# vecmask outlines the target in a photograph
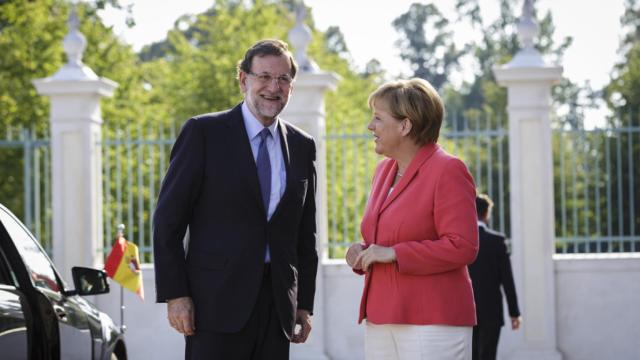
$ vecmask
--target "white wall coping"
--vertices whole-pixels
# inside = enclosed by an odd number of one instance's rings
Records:
[[[597,254],[557,254],[553,255],[556,272],[581,272],[595,270],[599,272],[633,272],[640,271],[640,253],[601,253]]]
[[[600,260],[623,259],[640,259],[640,253],[632,253],[599,253],[577,254],[554,254],[553,257],[554,260]]]
[[[504,86],[508,86],[512,84],[520,84],[525,85],[533,83],[554,83],[558,81],[562,78],[563,68],[562,66],[524,67],[511,67],[504,65],[500,65],[492,67],[498,84]]]
[[[296,86],[306,88],[320,88],[324,89],[335,90],[339,81],[342,79],[338,74],[331,72],[327,72],[321,71],[319,72],[299,72],[296,76],[294,83],[294,93]]]
[[[112,80],[102,77],[97,79],[81,80],[59,80],[49,76],[48,78],[36,79],[32,81],[37,90],[40,95],[52,96],[53,95],[61,95],[78,97],[87,94],[92,95],[97,94],[102,96],[111,97],[118,86],[118,84]]]

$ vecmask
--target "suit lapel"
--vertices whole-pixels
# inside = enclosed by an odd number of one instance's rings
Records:
[[[385,210],[406,188],[412,181],[418,173],[423,164],[439,149],[438,145],[434,143],[429,143],[420,148],[412,160],[405,172],[396,185],[392,193],[384,199],[380,208],[379,213]],[[398,166],[396,161],[394,165],[387,174],[387,180],[384,189],[389,190],[397,172]]]
[[[289,175],[290,165],[289,138],[289,134],[283,120],[281,118],[278,122],[278,129],[280,136],[280,142],[286,170],[288,176]]]
[[[230,171],[236,172],[241,180],[246,182],[256,201],[264,211],[264,207],[259,186],[259,180],[257,174],[257,169],[250,143],[248,137],[247,131],[245,127],[240,104],[231,110],[226,122],[229,129],[229,136],[226,137],[228,149],[235,149],[235,160],[231,162],[232,168]]]
[[[377,189],[378,190],[376,194],[372,194],[372,199],[374,202],[372,205],[373,214],[378,214],[381,212],[381,208],[383,204],[388,197],[389,190],[393,183],[394,177],[395,172],[396,174],[397,164],[394,162],[389,162],[389,165],[382,169],[379,181],[383,184],[379,187],[374,185],[373,189]]]

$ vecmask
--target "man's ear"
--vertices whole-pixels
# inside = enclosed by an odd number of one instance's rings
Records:
[[[242,92],[242,93],[246,93],[247,87],[246,83],[247,79],[247,74],[242,71],[240,71],[239,74],[239,85]]]

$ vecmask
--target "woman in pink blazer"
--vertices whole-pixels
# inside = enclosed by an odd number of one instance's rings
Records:
[[[369,105],[373,111],[373,118],[367,127],[375,137],[375,151],[385,156],[375,171],[370,196],[361,225],[364,244],[352,245],[347,254],[347,261],[357,273],[365,274],[365,284],[360,307],[359,323],[366,318],[365,351],[367,359],[471,359],[472,326],[476,323],[473,293],[467,265],[473,262],[478,250],[478,232],[475,205],[475,184],[464,163],[440,148],[437,143],[444,112],[442,100],[432,86],[420,78],[386,83],[369,96]]]

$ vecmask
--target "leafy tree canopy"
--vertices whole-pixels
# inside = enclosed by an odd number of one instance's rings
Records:
[[[449,109],[449,113],[462,114],[470,110],[488,113],[505,119],[506,91],[496,83],[493,73],[494,66],[506,63],[520,50],[516,29],[519,10],[515,6],[520,1],[510,0],[500,0],[500,15],[491,23],[482,18],[478,0],[457,0],[455,4],[458,17],[453,23],[442,14],[435,4],[413,3],[408,11],[394,20],[393,25],[400,34],[397,45],[401,50],[402,58],[410,64],[413,70],[412,76],[424,78],[441,90]],[[553,39],[555,28],[551,13],[548,12],[541,17],[536,14],[540,32],[535,45],[540,52],[547,55],[553,61],[560,61],[564,52],[570,45],[572,41],[570,37],[563,39],[559,45]],[[472,80],[454,88],[450,81],[452,74],[461,70],[461,63],[465,57],[470,59],[474,70]],[[453,38],[453,26],[463,24],[471,27],[478,36],[467,44],[455,44]],[[566,80],[561,89],[556,91],[559,97],[568,97],[573,90],[574,94],[578,86]]]
[[[625,11],[621,19],[621,23],[624,30],[623,39],[620,45],[619,52],[622,58],[620,62],[615,65],[612,74],[612,80],[604,90],[605,99],[608,105],[617,114],[635,114],[636,118],[640,107],[640,5],[637,0],[625,0]],[[622,125],[620,122],[628,124],[631,117],[619,118],[616,125]]]
[[[140,56],[144,64],[165,75],[147,79],[159,101],[167,106],[167,116],[178,123],[195,114],[220,110],[231,107],[240,101],[242,96],[236,78],[236,66],[246,50],[259,39],[268,38],[287,39],[287,34],[294,24],[294,15],[291,11],[293,5],[286,2],[264,1],[244,2],[218,1],[212,8],[196,16],[186,16],[179,19],[164,41],[153,44],[141,51]],[[363,124],[368,114],[366,98],[376,85],[379,78],[377,74],[358,74],[348,59],[348,49],[339,28],[333,27],[323,33],[313,28],[313,24],[310,19],[307,24],[312,29],[313,39],[309,49],[309,54],[323,70],[336,72],[341,78],[337,91],[327,95],[326,105],[328,109],[327,129],[331,130],[350,122]]]

